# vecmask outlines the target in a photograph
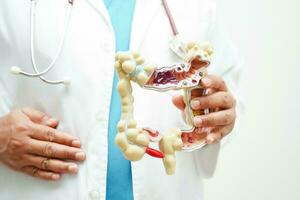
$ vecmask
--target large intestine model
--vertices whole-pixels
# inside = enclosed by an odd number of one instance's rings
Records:
[[[118,88],[119,95],[121,96],[122,112],[120,121],[118,123],[118,132],[115,139],[116,144],[118,145],[126,159],[133,161],[137,161],[143,158],[145,154],[162,159],[167,175],[175,174],[176,162],[175,151],[192,151],[201,148],[206,144],[205,139],[209,132],[193,126],[193,118],[198,115],[208,114],[208,110],[194,111],[190,108],[190,100],[194,98],[192,91],[197,91],[205,95],[205,89],[199,86],[200,81],[207,73],[207,68],[210,63],[211,56],[213,52],[212,47],[208,44],[204,44],[200,45],[195,43],[189,43],[185,48],[186,54],[182,63],[174,64],[170,66],[156,67],[151,65],[145,64],[144,59],[137,53],[122,52],[117,53],[115,65],[119,77]],[[184,101],[186,105],[185,110],[185,121],[187,125],[186,129],[172,128],[161,134],[157,130],[148,128],[138,127],[133,115],[134,107],[134,98],[132,94],[132,82],[136,82],[140,86],[145,89],[149,89],[161,92],[172,90],[184,90]],[[159,150],[154,149],[149,147],[150,142],[159,142]]]

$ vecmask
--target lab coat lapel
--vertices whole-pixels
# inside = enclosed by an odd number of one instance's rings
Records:
[[[87,3],[95,9],[104,19],[109,26],[110,26],[110,18],[104,3],[103,0],[87,0]]]
[[[152,21],[155,15],[159,10],[160,6],[162,5],[160,0],[136,0],[135,12],[132,25],[131,37],[130,46],[130,50],[134,51],[138,51],[142,43],[145,36],[146,36],[149,25]]]

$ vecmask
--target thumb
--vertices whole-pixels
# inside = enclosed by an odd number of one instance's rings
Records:
[[[58,126],[59,122],[57,119],[55,119],[44,113],[33,109],[31,108],[24,108],[20,110],[32,121],[32,122],[43,125],[48,126],[52,128],[56,128]]]
[[[175,106],[182,111],[185,109],[185,104],[183,98],[183,96],[178,94],[172,97],[172,101]]]

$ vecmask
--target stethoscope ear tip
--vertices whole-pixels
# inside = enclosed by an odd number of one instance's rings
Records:
[[[21,73],[21,69],[20,68],[16,66],[12,66],[11,69],[11,73],[16,74],[14,75],[19,75]]]
[[[65,78],[64,79],[62,82],[65,86],[69,86],[71,83],[71,79],[67,77]]]

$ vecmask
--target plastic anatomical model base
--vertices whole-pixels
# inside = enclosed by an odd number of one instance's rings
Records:
[[[201,148],[205,145],[205,141],[208,131],[194,127],[192,122],[195,115],[207,114],[208,110],[194,111],[190,108],[190,100],[194,98],[193,91],[201,92],[205,96],[205,90],[199,86],[200,80],[207,72],[206,68],[210,63],[210,58],[212,54],[212,49],[209,44],[199,45],[191,42],[186,48],[187,53],[183,62],[168,66],[157,67],[145,64],[144,59],[137,53],[122,52],[117,54],[115,66],[117,70],[119,78],[118,89],[119,95],[121,96],[122,110],[121,118],[118,124],[118,133],[115,140],[117,145],[119,146],[126,159],[133,161],[138,161],[146,154],[158,158],[162,158],[166,173],[170,175],[175,173],[176,162],[175,151],[191,151]],[[184,100],[186,104],[185,113],[187,127],[183,129],[175,128],[171,128],[161,134],[154,129],[138,127],[137,122],[134,118],[133,114],[134,104],[133,106],[134,99],[132,93],[132,82],[135,82],[145,89],[149,89],[161,92],[172,90],[184,90]],[[159,142],[159,151],[149,147],[150,142]]]

